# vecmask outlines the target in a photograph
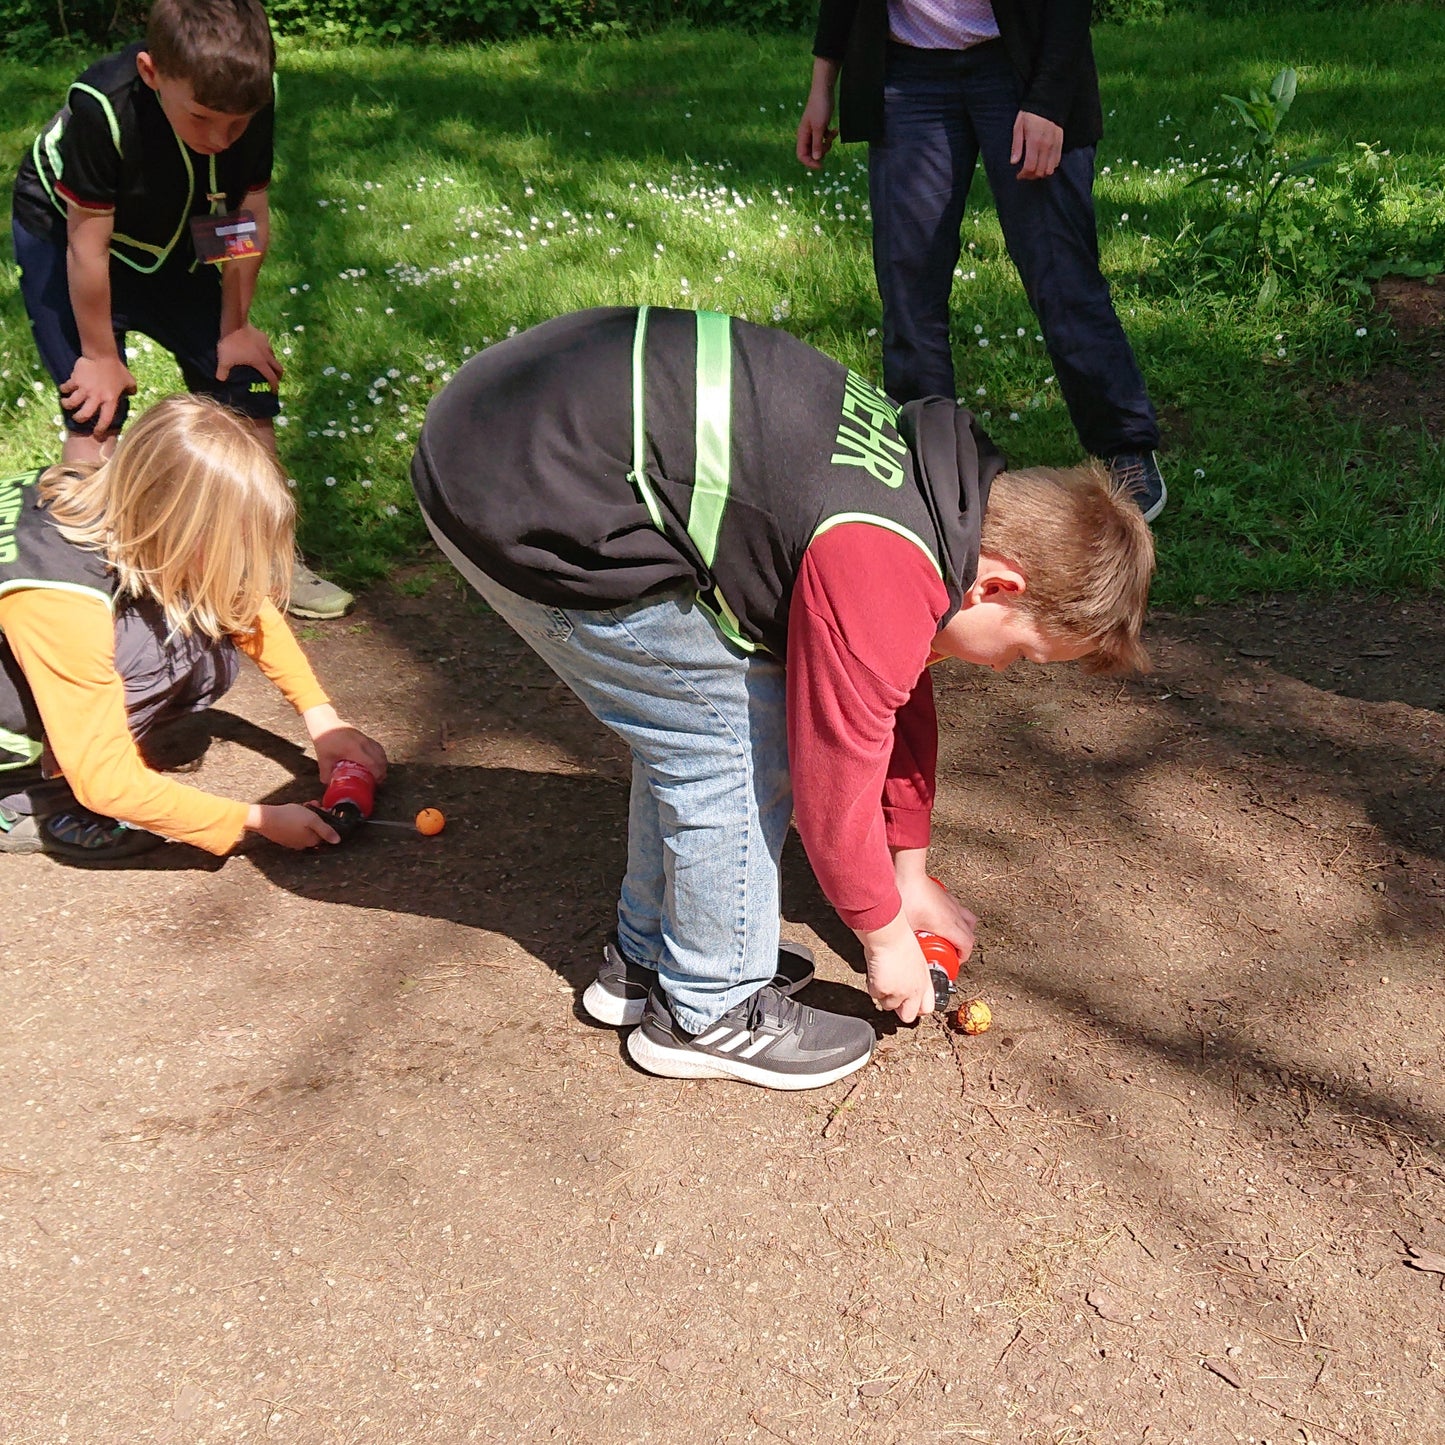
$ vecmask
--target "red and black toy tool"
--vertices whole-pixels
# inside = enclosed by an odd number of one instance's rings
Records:
[[[364,765],[343,759],[334,766],[331,778],[320,803],[308,805],[332,827],[342,841],[347,841],[371,816],[374,805],[376,784],[374,775]]]
[[[929,932],[916,930],[915,934],[928,965],[935,992],[936,1009],[941,1012],[948,1007],[952,991],[956,983],[961,965],[959,952],[952,942],[940,935]]]

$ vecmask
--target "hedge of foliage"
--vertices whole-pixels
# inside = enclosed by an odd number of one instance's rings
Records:
[[[485,41],[525,34],[642,32],[670,22],[760,30],[810,31],[816,16],[817,0],[271,0],[268,9],[277,32],[332,40],[368,43]],[[118,47],[141,33],[147,0],[0,0],[0,52],[33,58],[62,48],[90,52]],[[1106,23],[1149,20],[1187,9],[1222,16],[1255,14],[1262,8],[1340,9],[1357,0],[1094,0],[1095,18]]]

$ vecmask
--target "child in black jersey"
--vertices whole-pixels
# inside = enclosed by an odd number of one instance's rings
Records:
[[[175,357],[188,390],[214,398],[246,416],[272,451],[282,369],[266,336],[248,318],[259,268],[269,241],[268,187],[272,169],[275,52],[268,21],[258,0],[155,0],[144,42],[97,61],[71,85],[64,107],[46,124],[23,161],[15,185],[12,229],[23,297],[42,361],[58,386],[66,431],[62,462],[99,464],[111,454],[137,384],[124,359],[126,333],[134,328],[152,337]],[[350,604],[350,596],[297,565],[291,610],[305,617],[339,616]]]

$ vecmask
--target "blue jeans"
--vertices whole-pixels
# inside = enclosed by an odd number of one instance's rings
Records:
[[[581,700],[591,713],[628,745],[632,758],[627,867],[618,905],[618,943],[629,958],[657,969],[675,1019],[690,1032],[701,1032],[772,979],[777,969],[780,905],[780,858],[791,815],[784,669],[767,654],[744,654],[725,639],[691,594],[669,594],[607,611],[564,610],[523,599],[480,571],[429,523],[434,539],[463,576]]]
[[[1022,88],[1000,41],[962,51],[920,50],[890,43],[884,99],[884,138],[870,147],[869,166],[875,272],[883,307],[884,388],[899,402],[929,395],[956,396],[948,311],[965,204],[978,160],[982,159],[1007,247],[1040,326],[1066,404],[1083,447],[1103,458],[1155,449],[1159,441],[1156,417],[1130,344],[1120,325],[1101,271],[1093,205],[1094,149],[1086,146],[1064,152],[1058,171],[1045,180],[1019,181],[1009,157]]]

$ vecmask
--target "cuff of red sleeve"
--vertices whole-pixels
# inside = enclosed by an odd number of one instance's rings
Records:
[[[890,891],[889,899],[862,910],[852,910],[838,909],[839,916],[845,925],[856,932],[868,932],[883,928],[897,918],[901,910],[901,896],[895,888]]]
[[[928,847],[931,837],[931,810],[924,808],[896,808],[885,805],[883,811],[887,843],[892,848],[916,849]]]

